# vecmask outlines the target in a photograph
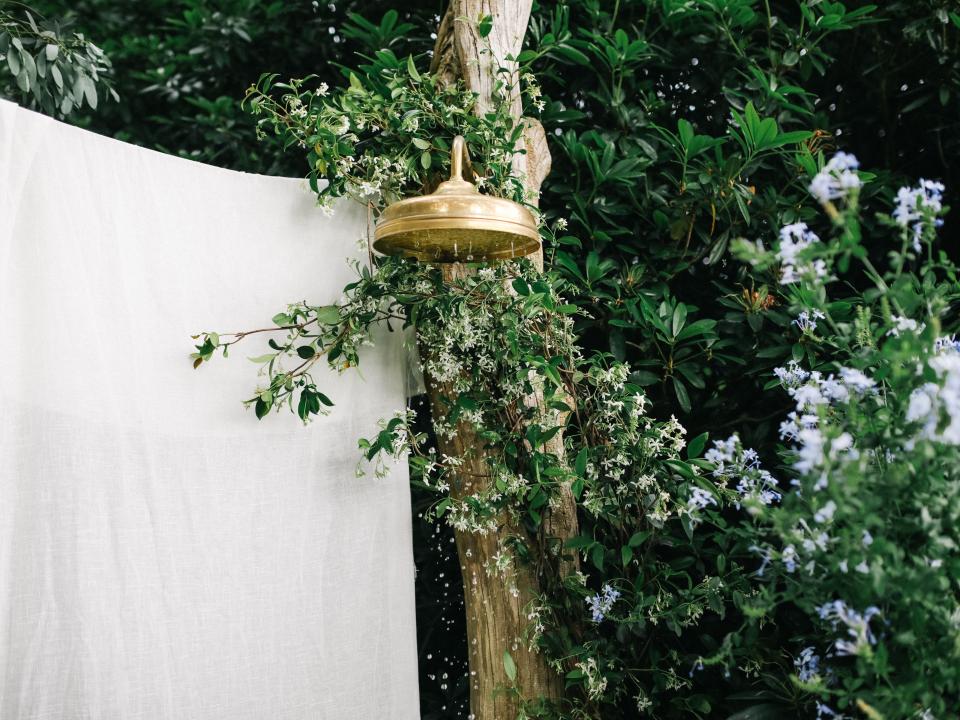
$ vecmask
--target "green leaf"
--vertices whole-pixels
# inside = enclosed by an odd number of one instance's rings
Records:
[[[423,168],[428,170],[431,167],[432,161],[431,153],[428,151],[424,151],[420,157],[420,163]]]
[[[304,390],[301,394],[298,404],[297,411],[298,415],[302,420],[306,420],[311,413],[311,401],[312,393],[308,390]]]
[[[564,547],[568,549],[583,549],[592,546],[595,541],[590,537],[579,535],[568,540],[564,543]]]
[[[92,79],[85,75],[82,78],[82,84],[81,84],[83,95],[91,109],[97,109],[98,99],[95,85]]]
[[[513,682],[516,680],[517,667],[509,651],[504,651],[503,658],[503,663],[505,672],[509,679]]]
[[[416,66],[412,55],[408,55],[407,62],[407,67],[408,73],[413,80],[417,82],[421,82],[421,77],[416,68]]]
[[[271,353],[263,355],[254,357],[249,357],[248,360],[256,364],[263,364],[271,361],[276,357],[276,353]]]
[[[750,139],[755,143],[760,130],[760,118],[752,102],[748,102],[744,111],[744,119],[746,126],[746,130],[749,134]]]
[[[481,38],[486,38],[492,30],[493,24],[493,17],[489,14],[482,17],[478,23],[478,32]]]
[[[16,83],[19,89],[25,93],[29,91],[30,87],[29,74],[24,66],[16,77]],[[23,57],[29,57],[25,53]]]
[[[591,560],[595,567],[602,572],[604,565],[605,548],[600,543],[594,545],[591,551]]]
[[[337,325],[341,319],[339,307],[334,305],[320,307],[315,309],[315,317],[317,318],[318,322],[324,325]]]
[[[631,376],[631,380],[637,384],[643,386],[647,386],[655,384],[660,381],[660,377],[656,374],[652,372],[643,370],[637,370]]]
[[[673,313],[672,320],[672,333],[675,338],[679,334],[685,323],[687,315],[687,309],[684,303],[678,303]]]
[[[12,45],[8,48],[7,55],[7,61],[8,67],[12,75],[17,76],[20,74],[22,64],[20,58],[20,52]]]
[[[711,319],[702,319],[686,325],[683,329],[677,336],[677,340],[681,340],[696,336],[710,333],[716,325],[716,321]]]
[[[792,132],[781,133],[777,135],[775,140],[768,144],[768,147],[773,148],[781,147],[785,145],[796,144],[803,142],[811,137],[812,133],[808,131],[790,131]]]
[[[691,401],[687,390],[684,384],[677,377],[672,378],[675,394],[680,405],[684,412],[689,413],[692,408]]]
[[[270,402],[265,401],[262,397],[258,397],[255,404],[255,414],[257,419],[261,419],[269,413],[272,407],[272,401]]]
[[[695,134],[692,126],[690,122],[684,119],[680,119],[678,122],[678,134],[683,147],[688,148]]]
[[[576,458],[574,468],[578,477],[585,477],[586,470],[588,459],[588,452],[587,448],[581,448]]]
[[[567,60],[581,66],[589,66],[591,63],[590,58],[580,50],[572,46],[564,44],[556,46],[552,51],[562,56]]]
[[[302,359],[307,360],[312,358],[316,355],[316,351],[314,347],[309,345],[305,345],[296,348],[296,352],[298,356]]]
[[[704,432],[691,440],[687,447],[687,457],[691,459],[700,457],[704,449],[709,436],[709,432]]]

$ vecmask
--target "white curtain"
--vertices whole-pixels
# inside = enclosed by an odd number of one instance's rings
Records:
[[[356,476],[359,437],[376,433],[376,421],[404,407],[403,349],[399,334],[383,334],[358,373],[317,372],[318,385],[336,404],[331,415],[306,426],[286,411],[258,422],[240,403],[256,385],[255,368],[245,357],[264,353],[265,338],[248,339],[227,358],[191,370],[192,334],[202,330],[231,331],[270,326],[270,317],[294,300],[333,303],[354,274],[345,261],[366,231],[365,210],[345,201],[326,219],[301,181],[230,172],[123,144],[0,102],[0,717],[4,720],[334,720],[415,719],[418,706],[409,497],[406,467],[398,463],[386,477]]]

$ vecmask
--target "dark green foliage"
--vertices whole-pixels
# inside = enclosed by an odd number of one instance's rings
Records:
[[[439,0],[392,12],[393,20],[369,28],[360,16],[381,18],[394,4],[383,0],[335,2],[236,0],[39,0],[30,6],[97,40],[113,64],[113,84],[123,101],[102,105],[95,111],[70,118],[94,131],[151,148],[234,169],[265,174],[302,175],[302,160],[295,155],[282,153],[277,145],[258,142],[250,117],[241,109],[239,99],[266,69],[290,78],[316,74],[333,85],[339,82],[338,62],[352,63],[355,53],[373,42],[389,44],[415,28],[419,39],[412,41],[421,52],[430,46],[429,31],[442,7]]]
[[[103,98],[118,99],[109,81],[111,69],[110,62],[99,47],[81,34],[65,30],[56,19],[48,19],[19,4],[0,2],[0,97],[6,97],[50,115],[64,117],[85,106],[95,111]]]
[[[550,215],[569,220],[569,236],[560,239],[554,260],[583,291],[578,300],[596,319],[581,326],[581,335],[594,346],[631,361],[642,370],[637,379],[654,395],[659,413],[677,412],[693,431],[739,427],[751,443],[763,445],[770,436],[770,418],[782,408],[757,400],[770,371],[787,353],[781,333],[789,323],[775,289],[755,284],[745,267],[729,262],[728,245],[739,236],[771,243],[779,226],[811,216],[801,205],[808,176],[791,157],[798,141],[814,153],[839,147],[854,153],[880,177],[938,177],[950,188],[955,154],[960,30],[947,2],[847,3],[759,2],[752,0],[599,3],[585,1],[541,4],[532,21],[530,47],[523,56],[541,83],[548,101],[542,120],[553,133],[553,171],[544,184],[542,205]],[[686,305],[685,321],[698,329],[672,339],[661,324]],[[766,126],[750,124],[751,104]],[[741,129],[728,128],[732,117]]]

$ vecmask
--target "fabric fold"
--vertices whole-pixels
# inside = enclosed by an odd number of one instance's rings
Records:
[[[257,385],[256,368],[244,358],[265,352],[265,339],[253,337],[196,371],[190,367],[191,335],[204,330],[233,331],[265,326],[289,302],[333,303],[355,275],[346,258],[363,258],[356,241],[366,234],[366,208],[341,201],[330,218],[321,213],[301,180],[236,173],[124,144],[0,102],[0,398],[5,416],[0,426],[0,716],[5,720],[187,720],[411,719],[419,716],[409,490],[406,465],[398,462],[384,477],[358,475],[358,438],[377,432],[377,421],[405,408],[403,334],[383,332],[363,358],[362,374],[317,369],[314,380],[335,403],[332,413],[306,426],[286,411],[259,421],[239,404]]]

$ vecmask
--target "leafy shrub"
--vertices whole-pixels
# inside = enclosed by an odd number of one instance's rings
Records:
[[[38,21],[28,9],[18,6],[13,13],[0,7],[0,63],[6,76],[0,83],[0,95],[15,99],[27,107],[40,109],[47,114],[60,117],[67,116],[86,105],[93,110],[97,109],[101,95],[118,98],[108,79],[111,72],[111,62],[99,47],[79,33],[65,31],[57,21]]]

